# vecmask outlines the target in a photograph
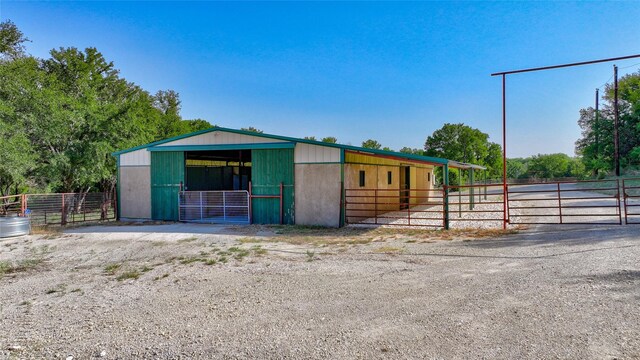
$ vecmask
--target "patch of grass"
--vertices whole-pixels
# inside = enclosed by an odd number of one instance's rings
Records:
[[[255,255],[259,256],[267,254],[268,250],[263,248],[259,245],[256,245],[251,248]]]
[[[32,302],[28,300],[25,300],[20,303],[18,304],[21,306],[29,306],[33,303]]]
[[[47,244],[46,244],[39,246],[30,248],[30,252],[35,256],[42,257],[53,252],[55,250],[55,246],[51,246]]]
[[[410,240],[405,241],[405,243],[415,243],[418,241],[414,239]]]
[[[205,264],[208,265],[214,265],[218,262],[214,259],[209,259],[205,261]]]
[[[315,254],[315,252],[310,250],[307,250],[306,252],[307,260],[305,261],[309,262],[314,261],[316,259]]]
[[[227,263],[228,259],[226,256],[221,256],[218,258],[218,262],[225,263]]]
[[[45,235],[44,237],[45,239],[49,239],[57,237],[63,234],[62,232],[62,228],[58,226],[32,226],[31,233],[33,235]]]
[[[166,273],[161,276],[155,277],[153,280],[155,281],[166,278],[170,275],[167,273]]]
[[[75,292],[79,293],[83,292],[81,288],[76,288],[70,291],[72,293],[77,293]]]
[[[64,293],[66,289],[66,285],[64,284],[59,284],[57,287],[53,288],[51,288],[45,291],[45,294],[50,294],[59,293],[64,294]]]
[[[109,275],[115,275],[116,272],[121,268],[122,264],[118,263],[111,263],[113,264],[109,264],[104,268],[104,272]]]
[[[198,237],[193,236],[191,237],[190,237],[178,240],[178,243],[183,243],[192,242],[198,240]]]
[[[121,281],[129,279],[134,279],[134,280],[139,278],[141,274],[136,270],[129,270],[131,271],[126,271],[119,275],[116,279],[119,281]]]
[[[142,273],[147,272],[153,270],[153,267],[151,267],[146,265],[141,268],[141,272],[144,272]]]
[[[201,257],[182,257],[184,258],[180,259],[180,263],[186,265],[186,264],[190,264],[196,262],[203,262],[207,260]]]
[[[383,246],[374,250],[374,252],[379,253],[395,253],[403,251],[403,249],[396,247],[387,246]]]
[[[240,261],[245,257],[249,255],[250,253],[248,250],[244,249],[241,250],[237,252],[236,253],[234,257],[235,259]]]
[[[240,242],[241,244],[252,243],[260,243],[264,241],[262,240],[257,238],[245,237],[246,238],[241,238],[236,241]]]
[[[166,241],[152,241],[151,244],[154,247],[160,247],[168,245],[168,242]]]
[[[0,261],[0,277],[6,274],[16,273],[21,272],[25,272],[36,268],[40,266],[44,261],[44,259],[40,257],[34,258],[29,258],[21,260],[15,263],[8,261]]]

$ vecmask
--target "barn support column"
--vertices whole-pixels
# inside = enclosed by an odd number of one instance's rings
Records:
[[[469,171],[469,183],[470,187],[469,188],[470,210],[474,210],[474,187],[473,189],[474,181],[474,170],[475,169],[471,168],[467,171]]]
[[[464,184],[463,178],[464,174],[462,168],[458,168],[458,196],[458,205],[459,217],[462,217],[462,195],[463,189],[461,186],[465,185]]]
[[[447,230],[449,229],[449,201],[448,197],[449,193],[449,168],[448,164],[443,164],[443,172],[444,192],[443,196],[444,224],[444,229]]]

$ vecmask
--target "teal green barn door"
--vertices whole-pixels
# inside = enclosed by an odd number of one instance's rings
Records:
[[[180,186],[184,181],[185,162],[184,157],[184,152],[151,152],[151,197],[152,219],[155,220],[179,221],[178,197]]]
[[[252,150],[252,193],[255,195],[279,195],[280,189],[280,184],[284,183],[283,200],[283,224],[294,224],[294,149],[262,149],[260,150]],[[280,224],[280,204],[279,199],[260,199],[254,198],[252,201],[252,222],[256,224]]]

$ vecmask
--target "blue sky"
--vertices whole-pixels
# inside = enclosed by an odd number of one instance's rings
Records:
[[[292,136],[336,136],[341,143],[357,145],[370,137],[396,150],[403,146],[422,147],[427,136],[447,122],[462,122],[490,134],[491,140],[501,144],[501,81],[488,75],[497,71],[635,54],[640,52],[640,5],[636,2],[500,2],[352,3],[88,2],[13,2],[1,0],[0,19],[11,19],[32,41],[27,50],[37,57],[46,57],[50,49],[62,46],[95,47],[114,63],[124,77],[151,92],[169,88],[181,93],[183,118],[203,118],[216,125],[235,128],[254,126],[270,133]],[[579,109],[593,104],[594,91],[612,76],[612,63],[593,66],[518,75],[508,78],[508,115],[507,148],[509,157],[556,152],[572,153],[580,132],[576,123]],[[619,62],[622,74],[639,69],[640,60]]]

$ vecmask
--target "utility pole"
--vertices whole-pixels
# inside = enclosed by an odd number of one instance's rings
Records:
[[[615,174],[618,178],[620,175],[619,147],[619,119],[618,96],[618,67],[614,64],[614,160]]]
[[[600,147],[599,142],[599,89],[596,89],[595,98],[595,125],[594,123],[595,137],[596,150],[595,153],[597,159],[599,156],[599,151]]]

